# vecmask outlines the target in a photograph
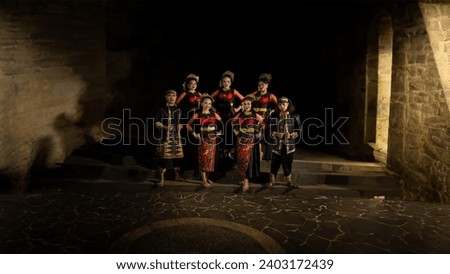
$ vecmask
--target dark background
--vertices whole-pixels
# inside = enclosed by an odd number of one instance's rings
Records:
[[[146,116],[149,103],[160,102],[165,90],[170,89],[181,91],[181,86],[187,74],[194,73],[201,76],[197,91],[212,93],[217,88],[221,74],[228,69],[235,73],[234,87],[245,95],[257,89],[258,78],[261,73],[271,73],[273,77],[269,90],[279,97],[283,95],[291,98],[302,118],[313,117],[322,118],[325,107],[332,107],[337,99],[334,92],[336,80],[345,72],[340,70],[342,64],[337,61],[336,54],[341,56],[337,59],[353,62],[355,58],[365,58],[349,47],[356,44],[352,39],[352,34],[365,19],[366,11],[371,8],[372,2],[347,1],[303,1],[293,4],[279,2],[255,4],[245,3],[218,2],[211,6],[202,6],[194,2],[186,3],[181,6],[174,3],[166,3],[157,9],[153,3],[142,1],[110,1],[107,6],[106,26],[107,50],[111,52],[118,51],[132,51],[134,57],[131,76],[128,83],[123,85],[132,90],[135,96],[141,98],[137,104],[135,113],[139,116]],[[348,46],[336,50],[336,43],[346,45],[348,41]]]

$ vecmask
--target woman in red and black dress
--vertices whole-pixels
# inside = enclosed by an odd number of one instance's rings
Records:
[[[179,96],[176,101],[177,106],[180,107],[183,113],[188,113],[189,119],[193,115],[194,111],[198,109],[200,98],[201,100],[201,92],[196,91],[198,84],[199,80],[199,76],[193,74],[189,74],[186,78],[185,82],[183,84],[183,90]]]
[[[256,98],[253,104],[253,110],[260,115],[265,119],[276,109],[277,105],[277,97],[272,93],[268,91],[268,88],[272,78],[271,74],[264,73],[260,75],[258,83],[258,90],[250,94]],[[272,139],[269,133],[264,131],[261,140],[260,145],[261,159],[267,160],[271,160],[271,153]]]
[[[192,74],[188,74],[183,84],[183,90],[179,96],[176,101],[177,106],[182,110],[183,116],[182,123],[186,124],[198,108],[201,97],[201,93],[196,90],[198,85],[199,80],[199,76]],[[193,169],[194,173],[194,176],[198,176],[198,166],[196,161],[192,161],[191,159],[197,159],[197,149],[195,145],[196,141],[192,137],[191,139],[186,131],[183,131],[182,134],[186,141],[184,148],[184,153],[185,155],[181,162],[181,168],[180,173],[183,174],[186,170]]]
[[[214,100],[214,106],[217,112],[220,116],[224,125],[224,139],[219,144],[219,159],[218,172],[219,177],[224,176],[227,168],[231,168],[233,164],[233,156],[235,144],[235,140],[232,129],[231,122],[239,108],[237,108],[244,97],[242,95],[239,91],[231,87],[232,83],[234,80],[234,73],[230,71],[226,71],[221,75],[219,86],[221,87],[210,95]]]
[[[237,103],[240,103],[245,97],[237,90],[231,87],[231,85],[234,80],[234,73],[230,71],[227,71],[222,74],[219,84],[220,88],[212,93],[211,96],[214,100],[214,106],[219,114],[222,118],[224,122],[229,120],[233,118],[235,114],[238,110],[236,102],[236,97],[239,101]]]
[[[243,178],[242,187],[243,192],[249,190],[249,178],[255,178],[259,177],[259,168],[260,162],[259,153],[259,149],[256,149],[255,142],[259,137],[262,127],[264,127],[264,121],[263,117],[252,110],[252,103],[255,98],[251,95],[247,95],[242,102],[242,112],[233,118],[234,131],[237,136],[236,152],[237,156],[237,167],[239,174]]]
[[[203,187],[210,188],[213,182],[208,179],[209,173],[214,172],[216,161],[217,135],[221,134],[222,125],[221,118],[214,110],[212,107],[213,100],[211,96],[205,93],[200,100],[200,107],[189,120],[187,124],[187,129],[195,138],[200,140],[200,144],[198,146],[198,165]]]

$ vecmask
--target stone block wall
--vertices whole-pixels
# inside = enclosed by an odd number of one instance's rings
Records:
[[[393,85],[391,101],[391,116],[390,120],[388,165],[404,177],[404,191],[405,199],[412,200],[433,201],[449,203],[450,199],[450,192],[446,189],[450,188],[450,106],[448,102],[450,72],[447,68],[450,64],[449,52],[446,48],[445,36],[448,31],[447,25],[450,19],[450,7],[448,3],[415,3],[397,7],[393,9],[394,21],[393,70]],[[444,34],[441,38],[435,32]]]
[[[328,81],[334,82],[335,112],[350,118],[342,129],[343,135],[349,139],[349,145],[335,145],[334,150],[351,158],[368,159],[368,152],[376,156],[376,151],[370,151],[369,142],[376,142],[366,138],[367,115],[364,111],[367,98],[364,94],[377,87],[370,81],[379,77],[381,64],[375,62],[379,53],[381,31],[373,27],[380,18],[392,18],[392,66],[387,158],[387,166],[403,178],[404,199],[411,200],[441,202],[446,203],[450,202],[450,131],[450,50],[449,41],[450,3],[443,1],[415,1],[417,2],[377,3],[370,7],[362,5],[361,13],[367,20],[359,18],[360,23],[348,29],[342,29],[338,40],[334,41],[335,47],[329,50],[330,58],[337,60],[323,65],[333,66],[337,77],[328,77]]]
[[[23,191],[27,187],[31,172],[61,163],[73,149],[92,139],[99,138],[99,127],[108,98],[105,93],[105,61],[104,14],[102,1],[73,1],[69,2],[59,1],[1,1],[0,6],[0,158],[1,189],[12,189]]]

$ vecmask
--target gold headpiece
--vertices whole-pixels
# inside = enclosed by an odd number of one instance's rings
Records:
[[[262,73],[259,77],[259,81],[263,81],[263,82],[268,84],[268,82],[269,84],[272,78],[272,75],[267,73]]]
[[[190,80],[193,80],[197,82],[198,84],[199,80],[199,76],[198,76],[194,74],[188,74],[186,78],[182,85],[183,89],[186,90],[187,88],[187,86]]]
[[[207,93],[203,93],[201,96],[201,97],[198,103],[198,108],[201,109],[202,109],[202,106],[201,105],[205,99],[210,99],[212,104],[214,101],[214,99]],[[215,110],[215,109],[212,105],[211,108],[214,112]]]
[[[231,78],[230,79],[232,83],[234,80],[234,73],[230,71],[225,71],[222,75],[221,80],[225,77]]]
[[[199,76],[198,76],[194,74],[189,74],[188,76],[187,74],[186,81],[187,82],[192,79],[196,81],[198,84],[199,80]]]
[[[201,96],[200,103],[204,101],[206,99],[210,99],[213,104],[214,100],[208,93],[203,93]]]
[[[253,103],[256,99],[254,95],[246,95],[242,101],[246,101],[246,100],[251,102]]]

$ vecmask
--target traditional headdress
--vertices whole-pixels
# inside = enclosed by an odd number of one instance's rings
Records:
[[[290,100],[286,97],[284,96],[280,98],[276,101],[279,103],[290,103]]]
[[[198,103],[198,107],[199,109],[203,108],[201,106],[202,102],[206,99],[210,99],[212,104],[214,101],[214,99],[207,93],[203,93],[201,96],[201,97]],[[215,109],[212,105],[211,108],[214,112],[215,110]]]
[[[270,84],[270,82],[272,78],[271,74],[266,73],[262,73],[259,77],[259,81],[261,81],[267,84]]]
[[[242,101],[246,101],[246,100],[251,102],[253,103],[256,99],[254,95],[246,95]]]
[[[214,100],[208,93],[203,93],[201,96],[199,103],[200,101],[200,103],[204,101],[206,99],[210,99],[213,104]]]
[[[280,97],[277,101],[278,105],[280,103],[288,103],[289,105],[287,109],[287,111],[291,112],[295,111],[295,107],[291,100],[288,98],[284,96]]]
[[[228,77],[232,83],[234,80],[234,73],[230,71],[225,71],[222,75],[219,82],[219,86],[222,87],[222,85],[223,87],[222,82],[225,77]]]
[[[165,95],[171,94],[172,93],[176,95],[177,95],[177,92],[174,90],[167,90],[165,93]]]
[[[231,82],[235,81],[234,80],[234,73],[230,71],[225,71],[222,75],[221,80],[226,77],[230,78]]]
[[[196,80],[194,81],[199,82],[199,76],[198,76],[194,74],[189,74],[188,76],[187,74],[186,81],[187,82],[191,80]]]
[[[182,86],[185,91],[190,80],[193,80],[197,82],[198,84],[199,80],[199,76],[198,76],[194,74],[188,74],[183,84],[182,85]]]

